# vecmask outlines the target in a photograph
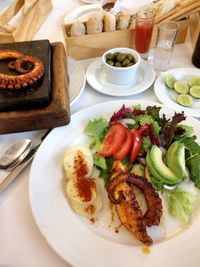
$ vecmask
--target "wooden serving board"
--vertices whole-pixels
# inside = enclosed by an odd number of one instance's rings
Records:
[[[47,107],[43,108],[16,111],[0,112],[0,134],[12,133],[17,132],[39,130],[43,129],[47,129],[65,125],[70,122],[70,109],[68,89],[68,82],[66,61],[66,57],[65,50],[63,44],[59,42],[51,44],[52,60],[52,64],[51,97],[51,102]]]

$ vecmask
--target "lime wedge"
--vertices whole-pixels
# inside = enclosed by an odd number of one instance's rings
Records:
[[[187,94],[189,92],[189,88],[188,84],[182,81],[177,81],[176,83],[175,81],[174,88],[179,94]]]
[[[189,86],[191,87],[196,86],[200,86],[200,77],[199,76],[196,76],[192,77],[189,81]]]
[[[198,98],[200,98],[200,86],[194,86],[190,88],[190,93],[193,97]]]
[[[165,78],[165,82],[168,87],[172,89],[174,88],[174,84],[176,81],[175,77],[171,75],[167,75]]]
[[[193,104],[193,100],[191,96],[186,94],[180,94],[177,99],[177,100],[180,105],[184,106],[188,107],[186,106],[191,106]]]

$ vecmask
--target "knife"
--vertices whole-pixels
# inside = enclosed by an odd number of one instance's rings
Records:
[[[33,159],[35,155],[35,154],[43,141],[50,132],[53,129],[49,129],[41,138],[41,140],[39,144],[32,149],[31,150],[25,158],[20,165],[19,165],[12,171],[6,176],[0,184],[0,192],[4,191],[8,186],[8,185],[12,183],[17,176],[26,168]]]

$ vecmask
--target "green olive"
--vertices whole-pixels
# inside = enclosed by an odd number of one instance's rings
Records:
[[[108,60],[107,63],[108,64],[112,66],[114,66],[114,62],[112,60]]]
[[[130,62],[128,58],[126,58],[122,63],[123,68],[124,67],[127,67]]]
[[[114,60],[117,61],[117,57],[119,53],[120,52],[116,52],[112,55],[114,56]]]
[[[114,58],[114,54],[110,53],[109,52],[106,56],[106,59],[109,60],[113,60]]]
[[[135,60],[133,56],[134,55],[128,54],[127,57],[128,58],[130,62],[134,62]]]
[[[136,63],[135,59],[133,55],[129,53],[116,52],[114,53],[109,53],[105,55],[107,64],[112,65],[110,66],[121,67],[128,67],[134,65]]]
[[[123,62],[126,58],[126,55],[123,53],[119,53],[117,57],[117,59],[119,62]]]
[[[129,67],[135,64],[134,62],[130,62],[126,67]]]
[[[115,64],[115,67],[122,67],[121,63],[117,61]]]

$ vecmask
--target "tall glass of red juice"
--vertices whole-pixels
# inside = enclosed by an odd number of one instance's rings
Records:
[[[140,53],[141,57],[146,60],[148,59],[148,56],[150,48],[152,35],[154,23],[154,13],[150,11],[141,11],[136,14],[135,33],[135,50]]]

